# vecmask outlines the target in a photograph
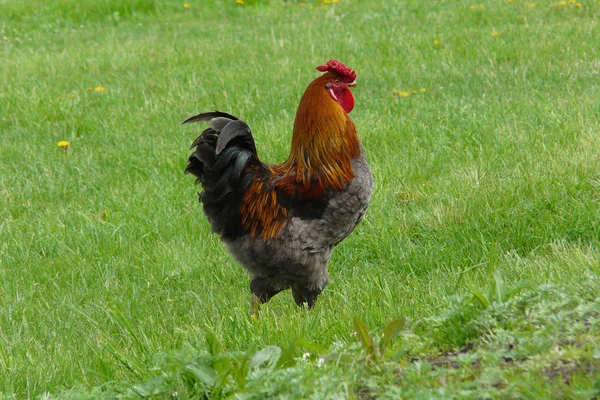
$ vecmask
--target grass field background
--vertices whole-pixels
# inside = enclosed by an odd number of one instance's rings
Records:
[[[598,301],[600,265],[600,4],[596,1],[339,1],[334,3],[202,1],[83,0],[1,1],[0,184],[0,398],[192,397],[285,398],[591,398],[600,394],[600,305]],[[249,317],[248,277],[223,250],[203,217],[191,176],[183,176],[189,145],[203,127],[178,125],[193,113],[217,109],[233,113],[250,124],[262,159],[275,164],[287,158],[295,109],[307,84],[319,74],[314,68],[334,57],[357,71],[356,106],[351,114],[370,160],[376,187],[372,204],[361,226],[335,252],[330,267],[331,283],[312,311],[298,309],[287,292],[273,298],[256,321]],[[66,154],[56,144],[63,139],[71,144]]]

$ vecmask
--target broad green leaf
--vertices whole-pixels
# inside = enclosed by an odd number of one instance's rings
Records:
[[[475,289],[472,288],[468,290],[475,296],[475,298],[480,302],[484,309],[486,309],[488,308],[490,303],[489,302],[485,296],[480,292]]]
[[[268,346],[258,351],[250,360],[249,365],[250,371],[255,371],[259,369],[263,369],[272,370],[276,366],[277,362],[281,356],[281,349],[276,346]]]
[[[190,371],[197,380],[204,386],[213,387],[217,378],[217,374],[210,366],[205,364],[201,364],[196,362],[197,363],[190,364],[186,366],[186,370]]]
[[[381,344],[381,350],[383,351],[399,333],[404,326],[406,322],[406,318],[401,318],[392,321],[384,328],[383,332],[383,336]]]
[[[374,351],[374,344],[372,339],[363,321],[356,316],[354,319],[354,326],[355,332],[358,338],[361,342],[365,350],[371,355]]]

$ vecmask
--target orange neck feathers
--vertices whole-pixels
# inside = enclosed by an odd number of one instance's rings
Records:
[[[292,200],[317,200],[329,190],[342,190],[353,177],[352,160],[360,155],[360,146],[354,125],[340,104],[333,99],[326,90],[325,84],[334,77],[329,73],[325,73],[310,84],[302,97],[295,119],[290,156],[287,161],[280,165],[267,165],[271,176],[266,180],[256,179],[245,192],[242,207],[242,225],[250,234],[253,239],[259,235],[265,240],[277,237],[285,222],[290,218],[287,210],[278,200],[278,191],[285,192]],[[270,185],[275,185],[279,191],[265,189]],[[258,167],[253,167],[253,173],[258,174]]]
[[[352,160],[360,155],[360,145],[354,124],[340,105],[330,96],[325,88],[325,84],[332,79],[332,75],[327,73],[311,82],[301,99],[295,119],[290,156],[284,164],[286,170],[294,175],[296,184],[301,184],[306,189],[315,184],[322,187],[340,190],[353,178]]]

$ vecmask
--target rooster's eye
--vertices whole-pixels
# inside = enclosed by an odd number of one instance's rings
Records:
[[[337,85],[338,83],[339,85],[339,79],[335,79],[334,83]]]

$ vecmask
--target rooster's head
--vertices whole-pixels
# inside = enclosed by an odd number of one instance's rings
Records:
[[[316,68],[319,71],[326,73],[322,76],[326,78],[325,88],[333,100],[339,103],[346,113],[350,113],[354,106],[354,98],[349,88],[356,86],[356,74],[353,70],[337,60],[329,60],[326,65],[321,65]]]

